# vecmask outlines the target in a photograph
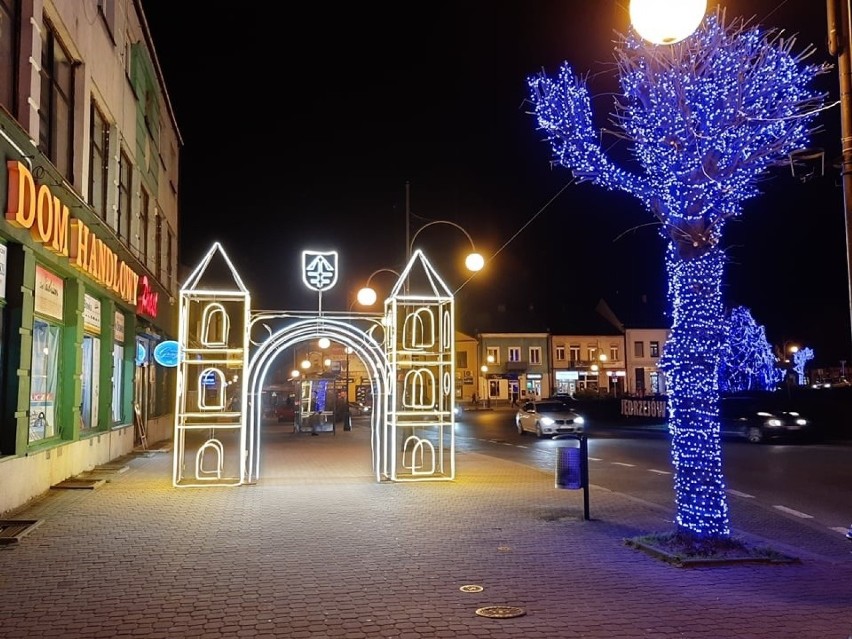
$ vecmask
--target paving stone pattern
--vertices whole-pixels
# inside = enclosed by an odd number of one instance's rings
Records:
[[[467,451],[457,454],[458,479],[451,482],[407,483],[376,482],[370,459],[369,427],[361,421],[352,430],[318,438],[279,429],[264,441],[260,483],[236,488],[172,488],[170,453],[137,456],[95,491],[51,491],[13,515],[17,518],[41,520],[41,524],[17,544],[0,547],[0,638],[259,638],[540,639],[569,638],[846,639],[852,636],[852,544],[840,539],[834,554],[807,552],[798,564],[678,568],[624,545],[624,538],[670,528],[672,512],[619,493],[590,487],[591,521],[583,521],[582,491],[555,490],[552,474]],[[505,619],[479,616],[477,609],[492,607],[522,608],[524,615]]]

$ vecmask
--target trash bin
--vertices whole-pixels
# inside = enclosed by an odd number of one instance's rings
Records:
[[[582,473],[582,463],[581,450],[579,446],[560,446],[557,450],[555,486],[558,488],[565,489],[580,489],[584,487]]]
[[[583,504],[584,520],[590,520],[589,512],[588,449],[586,435],[578,434],[557,435],[554,439],[559,440],[561,445],[557,446],[556,453],[555,486],[560,489],[583,489]]]

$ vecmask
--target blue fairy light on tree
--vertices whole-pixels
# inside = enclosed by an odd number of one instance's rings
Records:
[[[621,167],[607,157],[594,127],[588,87],[566,61],[553,78],[543,72],[527,79],[538,130],[542,131],[558,164],[571,170],[574,176],[610,190],[620,190],[635,196],[659,222],[662,236],[667,240],[665,260],[672,327],[661,362],[670,392],[668,426],[672,439],[677,528],[680,532],[707,539],[731,537],[722,465],[718,413],[719,348],[724,341],[721,290],[726,255],[720,244],[725,223],[740,214],[745,201],[760,194],[756,184],[774,166],[789,161],[790,154],[806,147],[825,95],[809,87],[816,76],[829,70],[831,65],[804,63],[813,48],[793,54],[794,40],[737,19],[727,23],[722,9],[706,17],[694,35],[672,46],[650,46],[633,32],[619,38],[615,50],[622,95],[616,96],[612,121],[624,131],[639,171]]]
[[[806,363],[814,358],[814,350],[808,347],[806,348],[801,348],[793,354],[793,369],[798,377],[797,385],[805,385],[805,376],[804,372]]]
[[[734,308],[726,315],[723,326],[724,341],[720,349],[719,372],[719,391],[732,393],[753,390],[775,390],[783,374],[777,367],[774,352],[766,337],[765,328],[757,323],[749,310],[742,305]]]

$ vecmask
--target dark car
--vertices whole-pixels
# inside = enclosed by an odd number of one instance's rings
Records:
[[[284,404],[282,403],[277,406],[275,410],[275,414],[278,422],[293,422],[295,418],[295,407],[291,404]]]
[[[759,443],[777,439],[802,440],[812,436],[814,426],[809,418],[801,414],[791,402],[772,395],[759,397],[723,397],[720,402],[720,423],[722,435],[743,438],[752,443]]]

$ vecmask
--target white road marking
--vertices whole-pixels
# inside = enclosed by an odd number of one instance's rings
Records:
[[[588,457],[589,460],[596,461],[602,461],[602,458],[590,457]]]
[[[736,496],[749,499],[753,499],[754,497],[755,496],[745,493],[732,489],[727,489],[728,493]]]
[[[636,465],[627,463],[619,462],[612,462],[613,465],[617,465],[627,467],[636,467],[634,466]]]
[[[842,527],[830,527],[829,529],[831,530],[845,535],[845,534],[848,530],[848,528]]]
[[[812,519],[814,516],[780,505],[773,505],[774,508],[800,518],[807,519]]]
[[[649,473],[650,472],[662,475],[671,475],[672,473],[668,471],[661,470],[655,469],[651,468],[653,469],[649,469]]]

